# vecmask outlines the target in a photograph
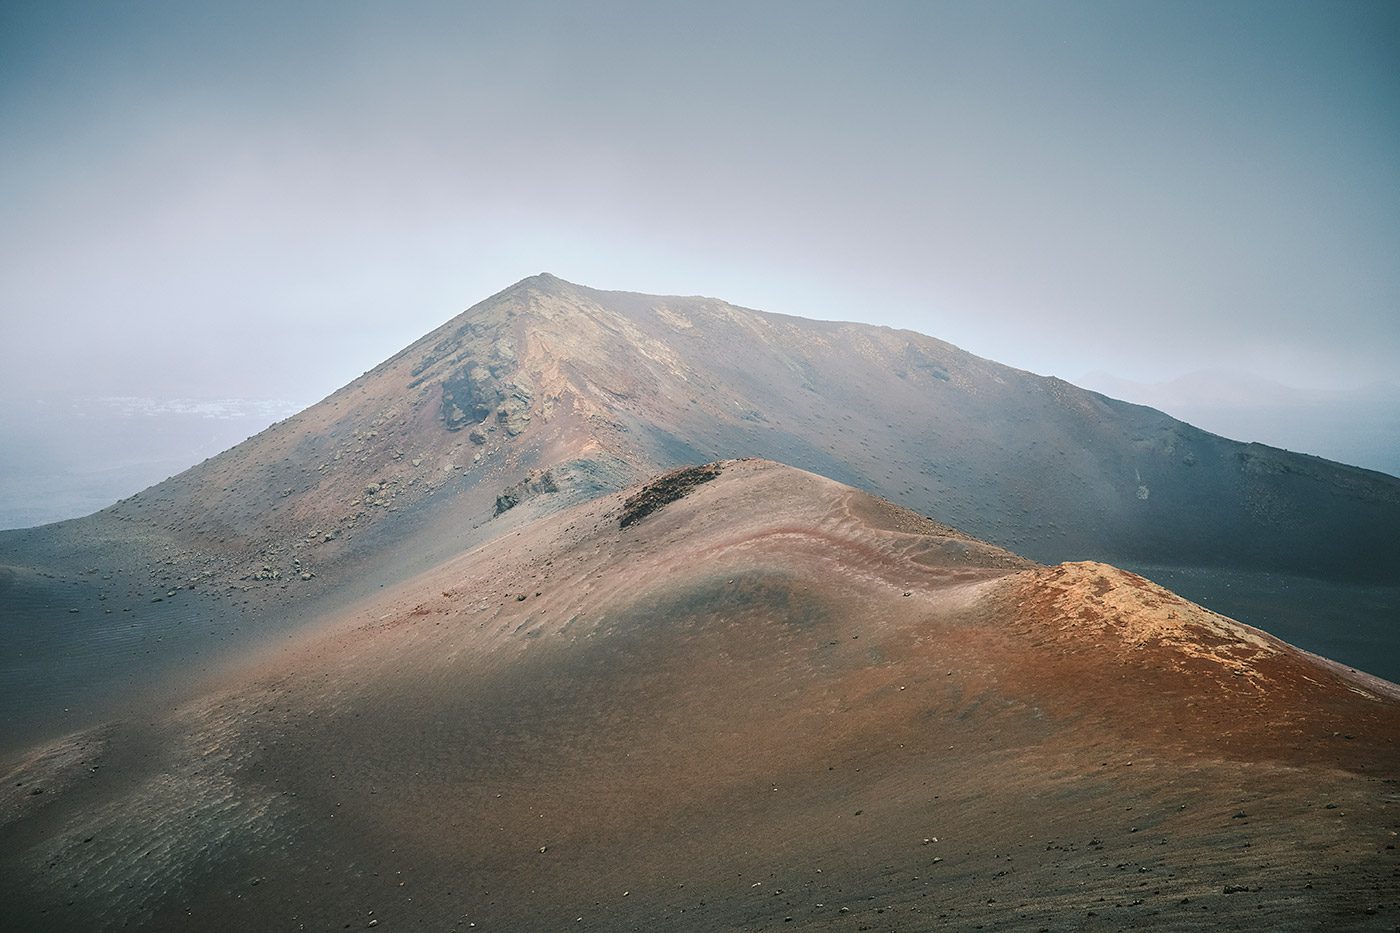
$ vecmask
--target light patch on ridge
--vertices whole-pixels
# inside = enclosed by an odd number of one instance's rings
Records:
[[[1160,646],[1172,649],[1184,658],[1207,660],[1255,683],[1262,677],[1253,663],[1262,657],[1280,654],[1280,646],[1253,629],[1190,602],[1145,579],[1112,566],[1095,562],[1071,562],[1010,577],[1022,586],[1017,609],[1038,608],[1036,615],[1066,634],[1092,628],[1134,650]]]

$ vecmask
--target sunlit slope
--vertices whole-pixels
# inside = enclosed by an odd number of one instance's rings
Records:
[[[71,930],[132,923],[155,929],[405,927],[514,929],[961,928],[988,922],[1006,929],[1245,926],[1387,928],[1395,923],[1394,801],[1400,710],[1389,686],[1354,676],[1104,564],[1041,567],[835,482],[771,463],[750,460],[684,475],[537,518],[353,606],[335,626],[229,677],[225,687],[180,708],[76,735],[18,758],[0,793],[7,848],[0,861],[0,893],[15,921]]]

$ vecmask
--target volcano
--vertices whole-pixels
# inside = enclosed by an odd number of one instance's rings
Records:
[[[1400,771],[1400,689],[1319,653],[1341,629],[1382,674],[1393,657],[1400,480],[1207,434],[1155,412],[992,363],[912,332],[769,315],[710,300],[600,292],[537,275],[474,307],[315,406],[184,473],[85,519],[0,535],[0,634],[5,638],[0,887],[9,922],[23,929],[493,928],[498,929],[1119,929],[1132,926],[1392,929],[1398,918],[1395,787]],[[1231,587],[1254,616],[1241,622],[1152,582],[1171,573],[1198,587]]]
[[[597,291],[544,274],[527,279],[467,310],[326,399],[214,458],[87,518],[0,535],[0,635],[5,641],[0,700],[12,714],[0,734],[0,748],[92,723],[129,702],[147,703],[151,685],[201,674],[251,646],[276,638],[540,515],[623,488],[673,467],[743,456],[765,457],[845,482],[1038,561],[1096,560],[1135,570],[1207,606],[1317,652],[1390,679],[1400,678],[1400,479],[1211,435],[1160,413],[987,361],[915,332],[762,313],[715,300]]]

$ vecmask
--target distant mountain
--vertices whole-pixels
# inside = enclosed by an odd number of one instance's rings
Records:
[[[1380,384],[1349,391],[1307,390],[1244,374],[1207,371],[1192,373],[1169,381],[1149,384],[1130,380],[1099,371],[1084,376],[1078,384],[1110,396],[1154,407],[1205,429],[1226,436],[1312,454],[1400,476],[1400,385]]]
[[[1400,732],[1398,692],[1191,604],[1137,576],[1096,562],[1042,567],[858,490],[772,462],[743,461],[686,469],[560,510],[542,500],[568,497],[536,478],[490,540],[342,605],[333,619],[279,652],[262,654],[186,703],[145,703],[137,715],[42,743],[8,763],[0,793],[0,892],[7,928],[57,930],[483,929],[488,930],[1230,929],[1378,929],[1394,921],[1394,793]],[[594,415],[543,371],[504,367],[432,402],[431,420],[485,411],[485,453]],[[386,451],[424,430],[406,405],[374,427]],[[639,355],[678,379],[700,375],[632,332]],[[604,389],[600,373],[561,369],[558,377],[623,394],[622,369]],[[526,339],[511,350],[522,368],[543,348]],[[410,370],[438,352],[432,343],[403,359]],[[425,496],[454,513],[450,487]],[[357,497],[411,499],[416,487]],[[588,445],[558,450],[603,462]]]
[[[0,661],[0,704],[12,709],[10,730],[67,728],[103,711],[108,690],[141,691],[162,671],[194,671],[216,655],[297,627],[560,508],[629,486],[663,468],[741,456],[774,459],[864,489],[1038,561],[1097,559],[1147,571],[1216,609],[1385,676],[1400,677],[1400,479],[1210,434],[1159,412],[981,359],[929,336],[870,325],[814,321],[739,308],[718,300],[598,291],[539,274],[476,305],[325,399],[207,461],[88,518],[0,535],[0,639],[22,647]]]
[[[1229,442],[1156,412],[983,360],[928,336],[866,325],[820,322],[741,309],[718,301],[599,292],[538,275],[474,307],[319,404],[202,465],[111,510],[129,516],[140,508],[175,531],[222,526],[227,534],[261,549],[287,546],[314,529],[338,537],[410,525],[426,503],[442,509],[445,494],[489,480],[493,497],[534,470],[552,469],[557,487],[576,497],[620,487],[661,467],[739,453],[773,457],[875,491],[1036,559],[1079,557],[1276,570],[1391,583],[1400,564],[1400,480],[1259,445]]]

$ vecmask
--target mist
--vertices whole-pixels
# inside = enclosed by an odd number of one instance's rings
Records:
[[[317,400],[477,300],[543,269],[593,287],[714,296],[765,310],[918,329],[1007,364],[1072,379],[1091,370],[1146,384],[1213,369],[1310,390],[1349,390],[1390,379],[1400,337],[1400,103],[1400,13],[1393,4],[739,4],[375,4],[59,4],[7,4],[0,14],[0,391],[11,409],[78,398]]]

